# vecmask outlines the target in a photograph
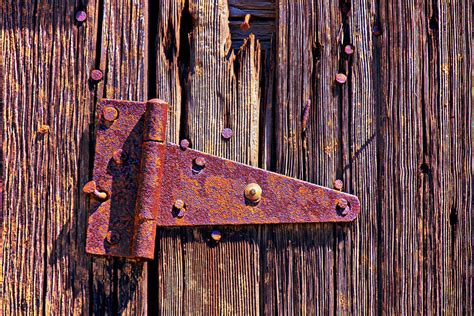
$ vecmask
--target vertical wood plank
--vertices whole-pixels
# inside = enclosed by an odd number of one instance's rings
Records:
[[[190,37],[190,66],[187,84],[186,121],[189,138],[193,148],[252,165],[258,164],[260,97],[259,93],[260,63],[260,46],[253,36],[249,37],[236,54],[231,49],[230,33],[228,23],[228,5],[226,1],[189,1],[189,11],[194,22]],[[184,313],[213,314],[242,314],[253,315],[258,313],[260,301],[259,292],[260,270],[259,266],[260,260],[257,231],[256,227],[248,227],[240,229],[219,228],[224,236],[218,244],[212,245],[209,229],[187,229],[184,247],[184,273],[185,277],[184,306]],[[222,141],[221,134],[223,127],[232,128],[233,137],[227,141]]]
[[[74,18],[76,7],[75,1],[35,1],[29,2],[7,1],[0,4],[0,18],[2,102],[5,106],[2,121],[5,186],[2,213],[0,276],[0,310],[6,314],[87,314],[89,310],[89,282],[90,260],[84,253],[86,214],[86,199],[81,192],[82,184],[88,180],[89,164],[90,121],[93,109],[94,92],[89,89],[88,78],[95,47],[95,36],[97,21],[97,3],[92,0],[87,8],[88,16],[87,21],[79,25]]]
[[[341,119],[341,89],[333,82],[338,70],[339,61],[337,57],[339,36],[342,23],[337,2],[279,1],[277,5],[276,42],[276,102],[275,106],[276,168],[278,172],[328,186],[340,175],[342,162],[340,125]],[[266,286],[264,296],[265,312],[278,314],[321,313],[335,314],[335,250],[334,225],[322,224],[320,225],[281,225],[274,227],[264,239],[272,239],[266,245],[266,261],[268,265],[265,270]],[[302,131],[302,116],[307,99],[311,100],[310,114],[306,131]]]
[[[382,226],[380,252],[383,259],[381,273],[378,278],[383,289],[381,303],[384,313],[422,312],[426,314],[472,314],[472,276],[472,245],[467,236],[472,236],[472,202],[472,186],[470,176],[473,166],[465,159],[472,156],[472,128],[468,123],[472,118],[472,78],[467,60],[472,48],[472,39],[468,35],[472,30],[472,24],[464,13],[468,6],[466,2],[452,3],[413,1],[402,6],[399,2],[381,4],[377,18],[382,22],[383,33],[376,50],[380,57],[377,69],[380,74],[380,87],[385,87],[376,97],[377,103],[383,104],[380,120],[381,132],[381,176],[380,189],[383,193],[380,201]]]
[[[156,64],[155,68],[156,74],[156,97],[167,101],[169,105],[167,139],[172,142],[179,143],[181,134],[185,132],[181,126],[182,114],[182,107],[185,97],[182,82],[186,73],[189,62],[189,47],[188,32],[193,28],[189,13],[185,7],[185,1],[161,1],[159,5],[150,7],[150,15],[156,17],[156,25],[152,24],[155,29],[156,34],[149,34],[155,36],[156,46],[151,49],[156,52]],[[183,302],[184,284],[183,247],[183,233],[181,229],[159,229],[157,233],[157,247],[156,264],[150,266],[154,270],[149,275],[154,275],[157,280],[150,280],[150,288],[156,287],[150,294],[155,296],[149,298],[150,308],[158,309],[158,313],[164,315],[182,315],[184,310]]]
[[[338,226],[336,231],[337,237],[337,287],[336,298],[338,314],[374,315],[379,314],[378,287],[379,264],[378,247],[379,229],[378,216],[379,196],[378,185],[379,177],[378,170],[379,162],[378,152],[379,146],[378,142],[379,134],[378,117],[380,111],[374,97],[382,89],[373,78],[377,78],[378,74],[373,68],[374,58],[372,50],[371,17],[368,6],[366,1],[352,1],[347,15],[341,10],[344,21],[344,37],[340,43],[340,51],[342,71],[347,69],[348,81],[343,90],[344,98],[342,109],[342,152],[343,162],[342,176],[344,180],[344,191],[350,192],[358,196],[361,202],[362,209],[358,219],[351,225]],[[352,44],[355,52],[349,56],[342,51],[347,44]]]
[[[143,101],[148,100],[148,43],[149,39],[148,20],[148,2],[143,0],[102,1],[101,13],[100,46],[98,50],[100,58],[96,62],[103,73],[103,80],[98,85],[97,93],[99,97],[128,100]],[[95,275],[93,283],[93,311],[97,313],[132,315],[145,315],[147,311],[147,264],[142,262],[134,262],[130,260],[94,257],[93,271]]]

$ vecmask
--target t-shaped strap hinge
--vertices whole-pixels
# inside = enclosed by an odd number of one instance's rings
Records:
[[[96,126],[96,145],[92,180],[84,186],[84,192],[91,193],[91,205],[88,221],[86,251],[91,254],[147,259],[154,259],[156,229],[160,226],[238,225],[249,224],[348,222],[354,220],[360,212],[360,203],[356,196],[207,154],[187,148],[186,144],[180,146],[165,142],[168,104],[163,101],[155,99],[147,102],[135,102],[112,100],[102,100],[98,106],[99,117]]]

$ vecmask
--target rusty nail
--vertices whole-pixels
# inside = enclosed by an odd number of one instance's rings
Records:
[[[77,22],[83,22],[85,21],[87,17],[87,13],[86,12],[82,10],[77,10],[75,14],[75,18]]]
[[[97,188],[95,181],[90,181],[86,183],[83,188],[83,192],[88,194],[92,194],[101,200],[105,200],[107,197],[107,193],[98,191]]]
[[[374,35],[374,36],[378,37],[378,36],[382,35],[383,32],[380,23],[378,23],[378,22],[374,24],[372,31]]]
[[[232,129],[228,128],[225,128],[223,129],[221,134],[223,138],[227,140],[231,138],[233,134],[233,133]]]
[[[343,183],[342,180],[338,179],[336,179],[333,183],[333,188],[336,190],[341,191],[343,187]]]
[[[197,166],[202,168],[205,167],[206,161],[204,157],[198,157],[195,159],[195,163]]]
[[[182,139],[180,142],[180,148],[184,150],[186,150],[188,148],[190,144],[188,140],[186,139]]]
[[[98,82],[102,80],[103,76],[103,75],[102,71],[98,69],[95,69],[91,71],[90,77],[93,81]]]
[[[348,201],[346,199],[342,198],[337,201],[337,205],[340,209],[345,210],[347,207],[348,209]]]
[[[220,241],[222,236],[220,232],[220,231],[215,230],[211,232],[211,236],[213,240],[217,242],[218,241]]]
[[[307,122],[309,117],[309,112],[311,104],[311,100],[309,99],[308,99],[305,106],[303,114],[302,125],[302,130],[305,131],[307,126]]]
[[[112,157],[114,161],[117,165],[121,165],[125,159],[126,154],[122,149],[118,149],[113,152]]]
[[[41,125],[38,131],[38,133],[43,134],[43,135],[49,133],[50,129],[51,128],[47,125]]]
[[[262,190],[260,186],[258,184],[254,183],[250,183],[245,187],[244,194],[246,198],[252,202],[257,203],[260,201],[262,194]]]
[[[186,209],[185,208],[181,208],[183,209],[180,209],[177,215],[178,218],[180,218],[184,217]]]
[[[108,243],[112,245],[116,244],[120,241],[121,237],[119,233],[117,231],[111,230],[110,232],[109,230],[106,236],[106,239]]]
[[[111,122],[115,121],[118,117],[118,111],[116,108],[109,106],[106,107],[105,106],[102,112],[103,116],[103,117],[106,121]]]
[[[249,21],[251,16],[250,14],[246,14],[244,20],[240,25],[240,29],[245,32],[249,30],[250,28],[250,26]]]
[[[344,48],[344,52],[348,55],[352,55],[354,52],[354,46],[350,44],[346,45]]]
[[[180,199],[176,199],[178,200],[175,200],[174,205],[175,208],[178,209],[183,209],[185,205],[184,201]]]
[[[338,73],[335,78],[336,82],[341,83],[339,84],[343,84],[347,81],[347,77],[346,75],[342,73]]]

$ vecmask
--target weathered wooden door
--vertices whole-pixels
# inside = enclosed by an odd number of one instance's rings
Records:
[[[347,314],[471,314],[473,310],[472,253],[473,165],[473,67],[473,20],[470,1],[248,1],[226,0],[150,1],[145,0],[29,1],[5,0],[0,5],[2,156],[3,194],[0,237],[0,314],[162,314],[166,315]],[[171,104],[168,139],[174,143],[186,137],[196,149],[328,186],[336,179],[343,179],[345,191],[359,195],[363,211],[354,224],[295,225],[219,227],[223,239],[216,245],[209,244],[210,228],[164,229],[158,232],[156,260],[148,263],[88,256],[84,250],[88,198],[80,191],[90,177],[94,150],[94,121],[97,100],[103,97],[144,101],[155,96],[166,100]],[[305,132],[302,128],[303,111],[308,99],[312,100]],[[98,84],[89,80],[92,69],[100,69],[104,77]],[[249,32],[239,30],[245,14],[251,14]],[[222,142],[221,132],[226,126],[234,131],[230,141]],[[334,81],[337,73],[348,75],[345,84]],[[354,54],[344,52],[347,44],[353,44]],[[88,14],[86,18],[75,14],[79,9]]]

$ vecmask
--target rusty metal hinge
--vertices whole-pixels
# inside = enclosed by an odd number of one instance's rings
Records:
[[[347,222],[356,219],[360,210],[359,200],[356,196],[238,163],[169,143],[165,141],[168,106],[166,102],[154,99],[145,103],[113,100],[102,100],[98,107],[99,118],[97,124],[93,180],[86,184],[84,191],[92,194],[87,230],[86,251],[91,254],[148,259],[153,259],[157,226],[237,225],[248,224]]]

